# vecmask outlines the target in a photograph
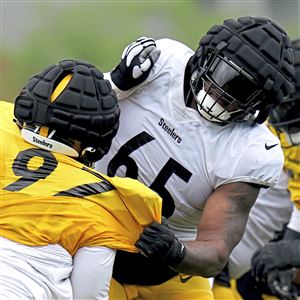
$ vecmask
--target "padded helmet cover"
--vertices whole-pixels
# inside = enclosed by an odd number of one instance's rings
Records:
[[[90,147],[97,149],[97,159],[106,154],[117,131],[119,123],[119,117],[120,111],[117,102],[117,98],[108,81],[103,78],[103,74],[93,65],[83,62],[72,60],[63,60],[56,65],[52,65],[46,68],[40,73],[30,78],[18,97],[16,98],[14,113],[17,120],[22,124],[26,124],[40,126],[46,126],[56,131],[59,137],[80,141],[83,149]],[[69,74],[72,76],[70,81],[60,94],[53,100],[51,100],[51,95],[59,83]]]
[[[224,21],[222,25],[214,25],[200,41],[199,46],[189,63],[190,71],[191,75],[196,70],[203,66],[206,56],[212,52],[226,56],[252,76],[255,80],[263,89],[267,95],[263,102],[256,108],[260,110],[256,122],[262,123],[267,117],[272,107],[280,102],[284,97],[292,92],[294,88],[294,80],[295,74],[293,64],[293,53],[290,40],[286,32],[270,20],[265,18],[251,17],[243,17],[236,20],[230,19]]]
[[[269,119],[269,123],[273,126],[279,129],[287,129],[291,126],[297,126],[300,130],[300,39],[292,41],[292,46],[294,50],[295,57],[294,64],[296,74],[295,85],[295,90],[291,93],[277,106],[273,109],[270,115]]]

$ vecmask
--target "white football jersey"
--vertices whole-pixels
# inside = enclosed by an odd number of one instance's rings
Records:
[[[267,187],[274,185],[278,178],[283,165],[283,156],[278,140],[265,125],[256,125],[252,127],[246,124],[232,124],[221,126],[206,120],[196,110],[185,105],[183,86],[184,75],[186,64],[194,52],[186,46],[178,42],[167,39],[157,40],[157,47],[161,50],[161,54],[154,66],[147,80],[135,89],[119,95],[121,112],[120,124],[118,132],[107,155],[96,164],[96,169],[109,175],[126,176],[137,178],[162,196],[163,200],[163,214],[169,218],[169,223],[178,237],[184,240],[193,240],[196,235],[196,228],[202,213],[207,198],[218,186],[233,182],[245,182],[258,184]]]

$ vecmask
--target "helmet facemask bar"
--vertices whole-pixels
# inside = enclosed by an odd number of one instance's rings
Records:
[[[203,67],[193,73],[190,82],[190,86],[195,99],[197,103],[200,114],[210,121],[221,123],[229,123],[236,122],[253,121],[259,113],[257,106],[263,101],[263,89],[256,84],[251,76],[229,59],[220,55],[211,53],[204,63]]]

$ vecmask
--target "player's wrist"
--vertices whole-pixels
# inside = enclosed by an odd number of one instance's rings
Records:
[[[180,239],[176,238],[175,238],[171,247],[169,251],[162,260],[168,265],[172,267],[176,267],[184,258],[186,254],[186,248],[184,244]]]
[[[182,261],[186,254],[186,248],[184,244],[181,240],[177,238],[170,228],[168,226],[164,218],[161,224],[155,222],[145,228],[139,239],[136,243],[137,248],[141,251],[141,253],[147,257],[155,260],[160,261],[170,266],[176,266]]]
[[[109,81],[111,85],[113,90],[114,90],[117,95],[119,95],[123,90],[119,88],[112,78],[112,74],[109,72],[105,73],[104,74],[104,79],[105,79]]]
[[[124,75],[120,69],[120,66],[117,66],[115,69],[110,72],[111,81],[116,88],[121,91],[125,91],[131,88],[131,84],[129,84],[127,79],[125,75]]]

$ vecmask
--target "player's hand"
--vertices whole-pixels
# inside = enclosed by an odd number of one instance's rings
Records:
[[[186,253],[186,249],[182,241],[175,237],[175,236],[171,229],[167,227],[167,225],[154,222],[146,227],[141,235],[139,239],[136,243],[136,247],[140,249],[141,253],[147,257],[152,259],[159,260],[165,263],[170,266],[175,266],[182,261]]]
[[[268,244],[255,252],[252,258],[252,273],[254,277],[258,280],[260,280],[266,276],[270,271],[277,269],[282,270],[286,269],[290,269],[294,267],[300,267],[300,240],[283,240],[278,242]]]
[[[151,70],[154,64],[160,56],[160,51],[161,50],[157,49],[155,41],[152,38],[142,37],[133,42],[124,49],[119,65],[110,73],[112,81],[121,91],[126,91],[136,86],[144,81],[148,77]]]
[[[291,269],[279,271],[280,270],[274,270],[268,273],[266,277],[266,282],[272,294],[280,299],[285,300],[294,300],[298,299],[297,294],[297,289],[294,283],[293,282],[294,276],[295,278],[296,269]]]

